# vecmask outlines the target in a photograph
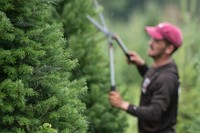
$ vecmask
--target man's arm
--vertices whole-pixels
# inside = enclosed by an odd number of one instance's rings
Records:
[[[129,52],[130,60],[130,62],[128,59],[128,63],[131,64],[131,63],[136,65],[136,67],[137,67],[139,72],[142,77],[144,77],[145,73],[148,71],[148,67],[145,63],[145,62],[136,52],[132,51]]]
[[[141,76],[144,77],[144,76],[148,70],[149,69],[147,65],[145,64],[141,65],[143,66],[137,66],[137,68]]]
[[[159,88],[158,90],[154,92],[153,97],[151,100],[151,104],[148,106],[135,106],[123,100],[118,92],[111,92],[109,97],[111,105],[118,108],[123,110],[132,115],[137,117],[141,119],[144,119],[150,121],[156,121],[160,119],[163,112],[167,110],[173,94],[176,93],[176,84],[172,84],[174,83],[174,79],[169,78],[171,77],[164,78],[167,80],[163,80],[162,76],[160,79],[160,83]]]
[[[122,100],[121,95],[116,91],[111,91],[109,95],[109,99],[110,103],[112,106],[120,109],[125,111],[130,114],[135,116],[141,119],[154,120],[156,120],[160,118],[161,111],[158,105],[155,104],[155,106],[153,105],[146,107],[138,107],[133,105],[126,101]]]
[[[116,91],[111,91],[109,94],[109,99],[110,103],[112,106],[120,109],[126,111],[128,110],[129,104],[127,101],[122,100],[120,93]]]

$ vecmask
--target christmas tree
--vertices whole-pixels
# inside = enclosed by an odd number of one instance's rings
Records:
[[[1,0],[0,4],[0,80],[0,132],[6,133],[45,132],[60,132],[66,133],[71,132],[75,133],[86,132],[87,126],[84,114],[85,108],[85,104],[80,99],[85,96],[87,89],[85,80],[81,78],[75,80],[72,75],[72,71],[78,64],[76,59],[72,59],[70,51],[66,47],[66,41],[63,36],[63,28],[61,23],[54,23],[50,17],[51,16],[49,12],[51,5],[58,2],[54,0],[34,0],[30,1],[24,0]]]

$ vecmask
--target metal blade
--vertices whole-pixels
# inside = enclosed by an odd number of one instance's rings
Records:
[[[87,16],[87,17],[91,23],[93,23],[94,26],[98,28],[96,29],[98,29],[102,32],[107,36],[111,36],[112,34],[112,33],[108,31],[108,29],[102,26],[94,19],[88,15]]]

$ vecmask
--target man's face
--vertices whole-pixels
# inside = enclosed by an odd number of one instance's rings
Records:
[[[167,46],[166,41],[162,40],[151,39],[149,42],[148,55],[153,58],[156,59],[162,57],[165,53]]]

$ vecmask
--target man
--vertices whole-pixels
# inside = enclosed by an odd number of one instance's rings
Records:
[[[148,55],[153,58],[153,62],[152,66],[148,68],[144,61],[138,54],[134,52],[130,52],[130,58],[131,62],[136,65],[140,74],[143,78],[141,93],[140,105],[138,106],[133,105],[128,102],[123,100],[120,94],[116,91],[111,91],[109,95],[109,100],[111,105],[118,108],[123,110],[138,118],[138,133],[175,133],[175,127],[177,114],[178,98],[179,79],[177,67],[171,57],[174,52],[182,45],[182,34],[179,28],[169,23],[165,22],[157,25],[153,27],[146,27],[145,30],[151,38],[149,42]]]

